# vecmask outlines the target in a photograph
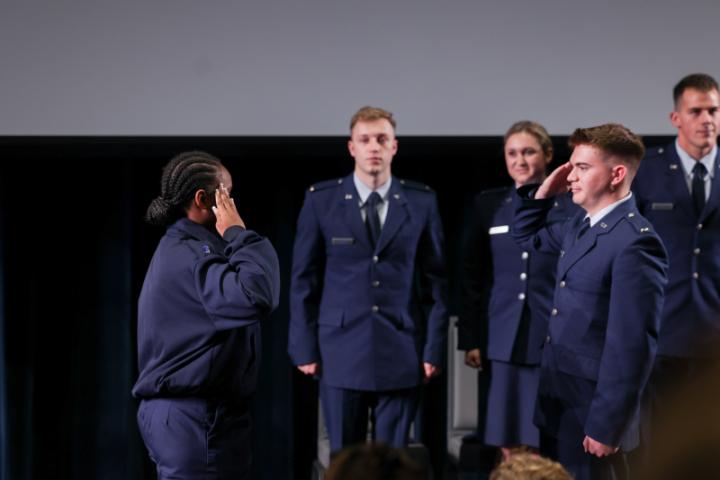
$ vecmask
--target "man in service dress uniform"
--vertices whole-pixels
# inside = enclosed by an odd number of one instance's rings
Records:
[[[658,340],[658,354],[648,387],[651,424],[676,415],[678,411],[670,405],[673,396],[679,394],[689,382],[695,380],[719,358],[720,334],[720,190],[717,179],[720,172],[720,159],[716,140],[720,127],[720,95],[717,82],[707,74],[692,74],[683,78],[674,88],[674,108],[669,117],[678,134],[672,143],[649,151],[633,184],[639,210],[653,225],[667,247],[670,262],[669,277]]]
[[[332,451],[366,440],[369,408],[374,412],[375,439],[396,446],[407,446],[410,426],[417,410],[419,386],[437,374],[445,358],[447,328],[446,301],[446,278],[443,251],[443,233],[435,194],[425,185],[398,179],[391,175],[391,163],[398,147],[392,114],[379,108],[363,107],[352,117],[348,149],[355,162],[354,172],[346,177],[317,184],[309,188],[299,217],[293,254],[289,351],[292,361],[303,373],[320,377],[320,396]]]
[[[636,447],[639,439],[639,413],[641,393],[648,379],[654,357],[667,268],[667,256],[661,241],[637,209],[629,187],[644,153],[644,146],[638,137],[621,125],[610,124],[576,131],[569,137],[573,152],[570,161],[557,169],[542,183],[531,200],[532,192],[520,188],[513,235],[524,247],[533,251],[558,251],[559,255],[555,292],[541,363],[540,383],[534,422],[541,428],[541,452],[558,459],[578,480],[623,478],[628,474],[624,453]],[[545,218],[553,196],[570,188],[574,202],[585,210],[563,224],[545,225]]]

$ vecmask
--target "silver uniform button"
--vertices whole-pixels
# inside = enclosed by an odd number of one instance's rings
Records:
[[[378,280],[374,280],[372,283],[372,286],[376,288],[379,287],[380,283]]]
[[[379,311],[379,307],[377,305],[373,305],[372,307],[372,311],[373,313],[377,313]]]
[[[558,314],[558,310],[557,308],[553,308],[551,312],[552,317],[553,316],[557,316]]]
[[[551,339],[550,335],[547,335],[545,341],[545,343],[549,344],[551,343]]]
[[[520,279],[521,281],[525,281],[527,278],[527,274],[524,272],[520,274]]]
[[[699,255],[701,253],[701,249],[699,248],[695,248],[693,251],[693,252],[695,255]]]
[[[562,282],[561,280],[559,284],[560,288],[565,288],[566,284],[567,283],[563,280]]]
[[[703,226],[703,224],[701,223],[697,225],[697,230],[702,230]]]
[[[379,257],[377,256],[373,256],[372,259],[373,263],[378,263],[379,261]]]
[[[522,301],[524,300],[526,296],[525,297],[525,293],[519,293],[518,296],[518,300]]]
[[[698,272],[694,272],[692,275],[694,279],[698,279],[699,278],[699,274]]]
[[[523,253],[522,251],[521,258],[524,260],[528,259],[529,255],[530,254],[526,251],[524,251]]]

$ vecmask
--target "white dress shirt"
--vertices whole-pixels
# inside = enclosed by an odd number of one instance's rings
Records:
[[[692,187],[693,169],[698,161],[704,164],[708,173],[705,176],[705,200],[707,201],[710,195],[712,178],[714,177],[714,163],[717,152],[717,145],[705,156],[698,160],[693,159],[687,152],[682,149],[676,138],[675,146],[683,167],[686,182],[689,191],[692,195]]]
[[[358,204],[361,210],[362,219],[365,223],[367,216],[367,207],[366,203],[369,196],[373,191],[359,179],[355,173],[353,175],[353,181],[359,196],[359,200]],[[379,194],[383,201],[377,206],[381,228],[383,226],[386,218],[389,206],[388,198],[390,186],[392,181],[392,177],[390,177],[387,182],[380,186],[375,190]]]

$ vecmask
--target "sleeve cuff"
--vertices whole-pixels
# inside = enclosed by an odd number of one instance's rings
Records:
[[[237,225],[227,228],[223,236],[224,240],[229,243],[236,239],[238,235],[242,233],[248,231],[244,228]]]

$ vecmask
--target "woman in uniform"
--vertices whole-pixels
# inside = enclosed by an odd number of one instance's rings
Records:
[[[506,459],[512,447],[525,446],[537,449],[539,445],[539,432],[532,421],[538,384],[541,346],[544,340],[553,296],[557,256],[549,254],[530,254],[517,246],[510,234],[514,210],[513,198],[518,187],[543,181],[553,154],[551,139],[544,127],[535,122],[521,121],[511,126],[504,138],[504,153],[507,171],[513,181],[513,186],[483,191],[474,200],[471,229],[464,253],[462,303],[458,348],[466,351],[465,363],[490,376],[486,412],[481,412],[480,418],[486,417],[484,428],[479,426],[486,445],[500,447]],[[552,221],[563,221],[571,215],[575,208],[568,197],[558,197],[549,215]]]
[[[140,373],[132,394],[141,400],[137,417],[140,431],[151,458],[156,465],[159,479],[245,479],[250,473],[250,438],[249,399],[255,389],[259,358],[260,324],[278,304],[280,284],[278,258],[270,242],[246,227],[229,195],[232,188],[232,177],[218,159],[203,152],[187,152],[174,157],[163,169],[160,196],[153,200],[147,211],[146,221],[167,227],[148,268],[138,304],[138,356]]]

